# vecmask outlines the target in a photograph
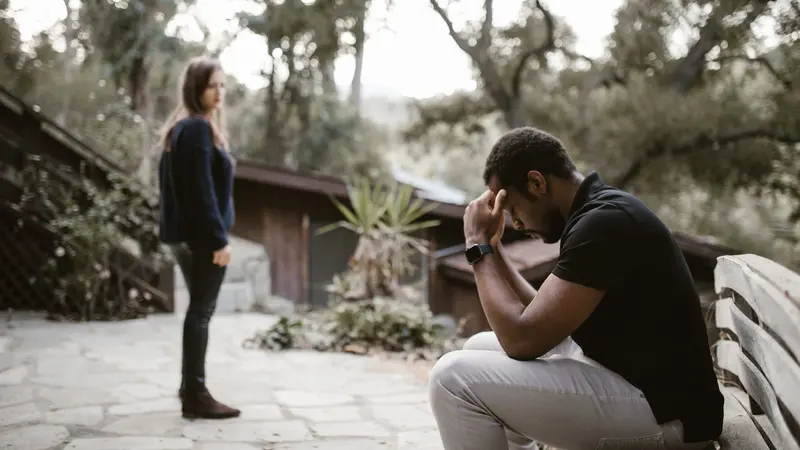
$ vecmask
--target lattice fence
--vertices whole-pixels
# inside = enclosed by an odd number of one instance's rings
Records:
[[[60,250],[54,241],[55,236],[49,233],[43,225],[15,210],[6,203],[0,205],[0,267],[4,267],[0,274],[0,309],[5,310],[30,310],[45,311],[50,318],[69,320],[117,320],[141,317],[158,310],[163,310],[164,300],[151,292],[153,279],[143,280],[136,276],[142,273],[141,262],[120,250],[113,252],[109,261],[110,270],[98,270],[94,279],[95,289],[89,297],[83,290],[80,294],[63,290],[57,284],[58,277],[49,275],[45,270],[49,261],[55,262],[57,274],[70,272],[70,258]]]
[[[0,207],[0,272],[0,307],[4,310],[12,309],[19,310],[34,310],[45,309],[50,302],[49,294],[37,277],[46,261],[49,255],[53,254],[54,249],[51,241],[31,227],[26,227],[21,215],[4,203]]]
[[[45,310],[51,317],[84,320],[103,320],[139,317],[153,310],[172,310],[172,270],[158,266],[157,238],[152,231],[156,216],[155,207],[145,194],[125,190],[123,198],[107,197],[106,205],[124,205],[123,212],[109,219],[94,214],[94,224],[117,223],[124,238],[137,243],[138,251],[131,252],[113,238],[100,239],[91,227],[77,228],[86,222],[90,205],[97,205],[97,197],[90,198],[89,191],[108,192],[115,188],[111,178],[127,176],[117,168],[68,133],[0,87],[0,309]],[[78,240],[73,234],[70,243],[63,243],[64,231],[54,229],[47,218],[69,217],[73,231],[84,231]],[[43,195],[42,187],[52,188],[56,193],[76,193],[73,197],[62,202],[59,195]],[[87,191],[86,182],[95,187]],[[75,259],[70,253],[84,258]]]

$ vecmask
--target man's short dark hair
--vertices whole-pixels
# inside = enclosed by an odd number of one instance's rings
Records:
[[[545,175],[552,175],[564,179],[570,179],[576,167],[560,140],[548,133],[532,127],[522,127],[510,130],[495,143],[487,159],[483,176],[484,182],[488,185],[493,177],[496,177],[502,187],[512,187],[522,192],[527,192],[527,173],[533,169]]]

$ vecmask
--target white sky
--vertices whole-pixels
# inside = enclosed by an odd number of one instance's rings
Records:
[[[454,90],[474,88],[469,62],[466,55],[452,41],[443,22],[431,8],[428,0],[395,0],[395,7],[388,13],[381,8],[373,8],[367,22],[368,39],[365,49],[365,58],[362,78],[366,91],[382,91],[404,96],[421,97],[450,93]],[[588,56],[599,56],[604,50],[604,38],[612,31],[614,19],[613,13],[623,0],[550,0],[545,2],[554,14],[564,17],[573,28],[578,38],[577,50]],[[266,46],[263,39],[246,31],[223,53],[221,59],[226,71],[252,88],[264,84],[259,72],[266,67]],[[11,0],[23,40],[65,18],[64,0]],[[250,5],[249,0],[198,0],[193,12],[215,33],[224,30],[240,5]],[[500,25],[516,18],[522,0],[497,0],[495,4],[495,24]],[[482,0],[459,0],[463,5],[453,17],[457,26],[465,19],[481,18]],[[351,57],[344,57],[337,61],[335,76],[338,84],[348,85],[353,72],[354,62]],[[182,24],[191,23],[191,19],[184,18],[175,21]],[[374,0],[374,4],[381,4],[383,0]],[[443,6],[448,0],[439,0]]]

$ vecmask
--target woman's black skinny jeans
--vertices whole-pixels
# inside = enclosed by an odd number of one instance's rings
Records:
[[[226,271],[226,267],[213,264],[213,251],[193,249],[185,244],[173,246],[176,259],[186,282],[190,299],[184,322],[183,337],[182,381],[180,386],[187,392],[191,393],[205,390],[205,363],[209,331],[209,323],[216,307],[217,299]]]

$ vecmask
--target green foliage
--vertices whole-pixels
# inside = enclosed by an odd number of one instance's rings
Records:
[[[379,130],[354,112],[358,108],[348,108],[341,99],[333,76],[336,57],[359,52],[358,38],[363,32],[363,23],[360,19],[370,5],[370,0],[346,0],[334,2],[318,2],[265,0],[261,3],[265,9],[257,14],[240,14],[242,26],[266,39],[271,65],[265,76],[267,84],[263,91],[262,109],[256,112],[261,139],[254,138],[251,131],[246,140],[253,142],[246,153],[254,159],[305,170],[315,170],[338,175],[373,175],[377,172],[385,171]]]
[[[148,218],[138,216],[142,206],[131,201],[130,188],[122,183],[107,191],[99,191],[92,183],[81,177],[75,177],[67,170],[61,169],[61,177],[39,164],[23,172],[24,194],[16,207],[41,221],[54,235],[54,251],[40,269],[37,279],[32,281],[44,287],[47,292],[53,292],[53,302],[47,309],[51,314],[75,320],[121,319],[140,317],[149,313],[150,294],[132,289],[122,294],[114,276],[115,268],[115,252],[130,234],[127,230],[136,226],[141,240],[157,241],[157,230]],[[157,251],[152,262],[159,264],[166,255]],[[76,184],[71,188],[65,187],[65,180],[73,179]]]
[[[309,170],[348,176],[360,176],[376,178],[387,173],[383,158],[379,131],[366,119],[355,114],[340,101],[331,99],[322,102],[316,110],[309,127],[301,137],[294,154],[297,160],[297,167],[301,170]]]
[[[448,171],[445,177],[453,184],[473,192],[483,188],[478,178],[484,158],[496,137],[513,125],[533,125],[555,134],[564,142],[581,170],[598,170],[608,182],[650,198],[655,209],[678,197],[686,202],[669,206],[686,213],[705,205],[693,193],[710,193],[723,203],[720,208],[737,206],[733,199],[742,193],[754,197],[757,204],[776,197],[775,221],[800,220],[800,190],[799,163],[800,123],[795,112],[800,108],[800,12],[796,2],[774,2],[739,0],[708,1],[626,0],[620,5],[604,56],[592,60],[576,53],[564,20],[553,16],[555,27],[549,27],[538,1],[523,9],[520,20],[505,27],[491,27],[487,35],[479,23],[451,37],[473,61],[479,92],[419,102],[417,118],[405,135],[430,149],[439,148]],[[764,235],[754,224],[733,221],[728,227],[716,227],[720,237],[741,243],[744,236]],[[524,66],[516,65],[525,50],[547,41],[548,33],[558,44],[533,55]],[[758,254],[781,253],[780,245],[754,238]],[[513,96],[516,68],[523,68],[518,94]],[[774,37],[767,41],[760,26],[773,26]],[[685,231],[692,232],[703,228],[680,220]],[[550,64],[561,55],[563,68]],[[448,13],[439,9],[438,14],[446,21]]]
[[[330,320],[324,327],[338,347],[343,347],[353,344],[379,348],[391,352],[408,352],[421,348],[430,348],[438,344],[437,337],[438,326],[432,322],[432,316],[427,306],[390,298],[377,297],[372,299],[355,302],[341,302],[331,307]]]
[[[257,334],[244,343],[268,349],[299,347],[365,353],[372,348],[392,352],[429,351],[439,355],[452,343],[438,334],[439,328],[433,321],[428,306],[419,293],[399,289],[398,279],[412,270],[410,258],[414,251],[426,252],[425,241],[410,234],[435,225],[439,222],[421,219],[436,206],[414,197],[409,186],[375,185],[363,177],[348,188],[350,208],[335,198],[331,199],[345,219],[319,230],[320,234],[341,227],[358,234],[359,241],[348,271],[341,276],[336,276],[328,291],[333,294],[329,309],[310,313],[302,323],[284,317],[273,327]]]
[[[177,11],[178,2],[173,0],[85,0],[81,1],[80,20],[83,29],[88,33],[82,41],[90,54],[97,49],[101,58],[108,63],[109,73],[116,86],[121,87],[127,84],[126,76],[135,78],[136,72],[143,63],[141,59],[147,57],[156,42],[167,39],[164,33],[167,24]]]
[[[282,316],[275,324],[263,333],[257,333],[243,342],[244,348],[260,348],[275,351],[294,348],[298,343],[299,333],[303,326],[303,321]]]
[[[413,233],[438,225],[438,220],[419,220],[437,206],[420,198],[412,199],[412,188],[408,186],[386,185],[375,185],[363,177],[348,188],[350,208],[332,196],[332,201],[342,214],[345,219],[318,230],[318,235],[342,227],[359,235],[357,249],[351,259],[349,270],[340,277],[336,277],[328,290],[336,298],[351,300],[360,300],[383,296],[391,297],[396,293],[399,280],[402,276],[412,274],[414,269],[411,259],[416,251],[427,255],[426,241],[414,236]]]
[[[383,297],[377,297],[372,299],[350,302],[337,302],[328,309],[309,313],[301,319],[282,316],[274,326],[258,332],[243,342],[244,347],[276,351],[297,348],[365,354],[372,352],[386,352],[412,355],[425,360],[435,360],[445,353],[458,348],[460,340],[443,334],[441,326],[435,323],[428,307],[424,304]]]
[[[22,50],[20,35],[16,22],[11,15],[9,0],[0,0],[0,50],[4,56],[0,62],[0,82],[4,87],[20,94],[27,94],[35,85],[32,72],[34,71],[34,61]]]

